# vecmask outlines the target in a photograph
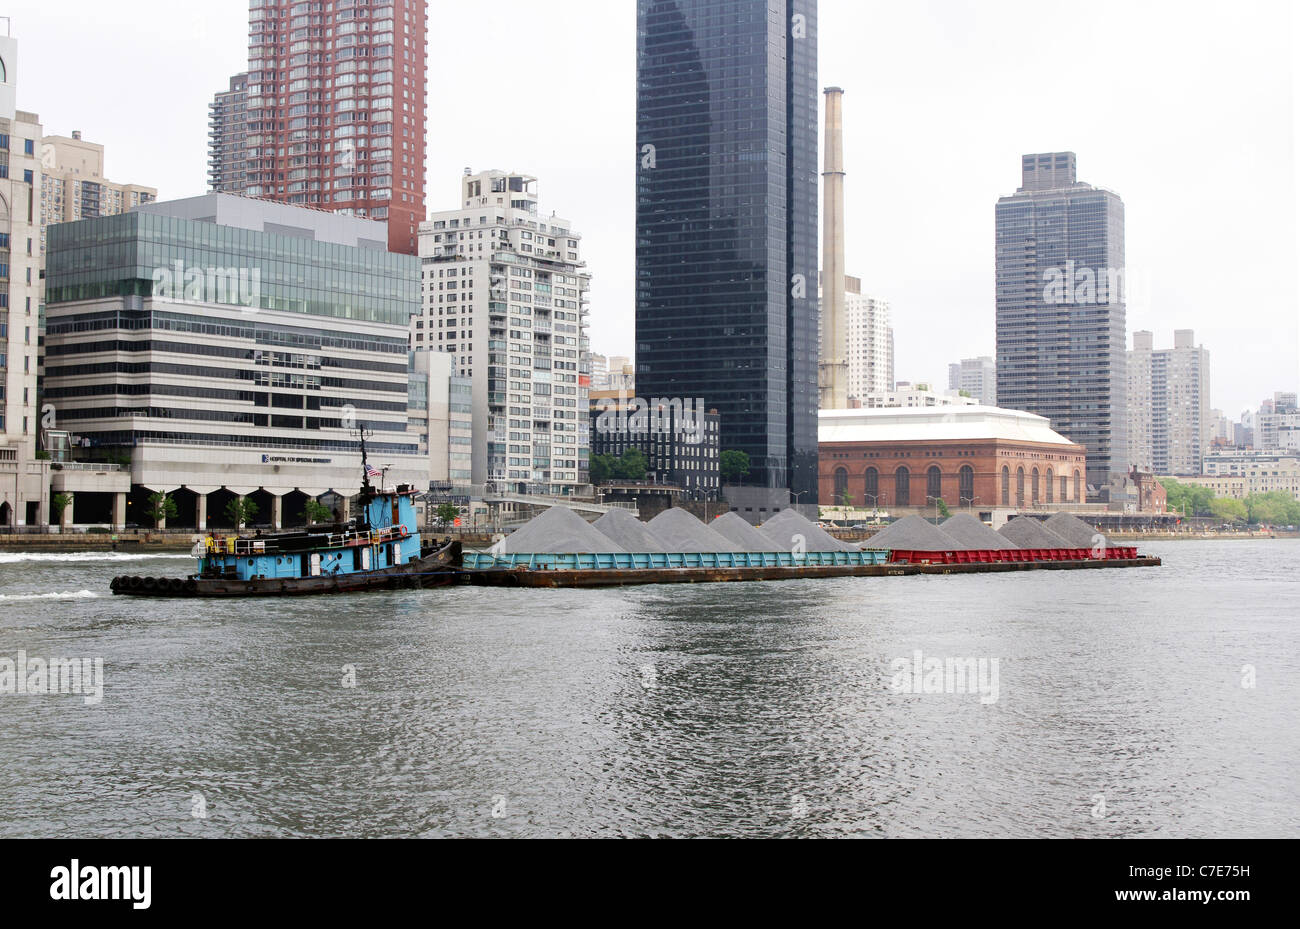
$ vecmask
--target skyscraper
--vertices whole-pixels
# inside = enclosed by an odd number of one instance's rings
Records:
[[[721,414],[721,449],[746,451],[752,464],[746,482],[781,492],[788,487],[801,505],[817,502],[818,317],[817,10],[816,0],[638,0],[636,388],[642,398],[699,398]]]
[[[1005,408],[1029,411],[1047,417],[1055,430],[1087,448],[1087,483],[1095,489],[1106,488],[1110,475],[1126,473],[1126,406],[1123,200],[1114,192],[1077,181],[1074,152],[1023,155],[1022,185],[1015,194],[1001,198],[996,205],[996,283],[997,401]]]
[[[246,133],[244,194],[388,222],[391,251],[416,255],[419,222],[425,217],[426,47],[427,10],[425,0],[377,0],[372,4],[346,0],[251,0]]]
[[[949,365],[949,380],[948,387],[950,391],[965,391],[982,405],[991,406],[998,406],[996,375],[996,366],[992,357],[986,356],[980,356],[973,358],[967,358]]]
[[[246,185],[247,162],[245,148],[247,117],[247,99],[248,73],[244,72],[230,78],[228,89],[217,93],[209,107],[209,188],[211,192],[230,193],[242,193]]]

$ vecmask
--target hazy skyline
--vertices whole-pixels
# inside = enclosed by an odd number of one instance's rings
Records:
[[[1125,203],[1129,293],[1128,330],[1152,329],[1157,348],[1171,346],[1174,328],[1191,328],[1212,354],[1212,404],[1234,418],[1275,391],[1300,388],[1300,264],[1297,260],[1297,19],[1288,1],[1224,4],[963,2],[883,3],[820,0],[820,84],[844,86],[848,272],[893,306],[897,378],[946,386],[947,363],[994,351],[994,203],[1018,186],[1021,154],[1065,149],[1078,153],[1079,179],[1117,191]],[[455,206],[462,169],[500,168],[538,175],[542,207],[570,220],[581,233],[592,279],[592,350],[632,355],[634,307],[635,3],[604,0],[459,6],[432,0],[430,18],[427,206],[432,212]],[[195,196],[207,190],[207,103],[247,62],[247,3],[235,0],[183,5],[152,0],[123,4],[21,0],[2,8],[18,41],[18,106],[39,114],[48,135],[72,133],[106,145],[108,178],[157,186],[161,199]],[[527,36],[526,51],[511,45],[512,36]]]

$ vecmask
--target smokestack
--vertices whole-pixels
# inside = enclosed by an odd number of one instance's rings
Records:
[[[825,91],[825,133],[824,208],[822,292],[822,342],[819,369],[820,409],[844,409],[848,407],[848,347],[845,304],[844,183],[842,112],[843,89],[829,86]]]

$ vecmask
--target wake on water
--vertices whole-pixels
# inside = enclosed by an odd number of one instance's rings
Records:
[[[79,562],[125,562],[158,559],[186,559],[193,560],[194,556],[188,553],[164,553],[142,554],[105,551],[87,552],[45,553],[0,552],[0,565],[30,562],[62,562],[66,563]]]
[[[91,591],[84,590],[73,592],[54,592],[10,595],[0,594],[0,603],[39,600],[68,600],[98,598],[99,595]]]

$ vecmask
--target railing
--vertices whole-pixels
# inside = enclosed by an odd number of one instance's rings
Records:
[[[490,553],[465,552],[462,557],[462,567],[471,570],[509,569],[568,570],[630,570],[692,568],[741,568],[862,566],[886,564],[889,552],[876,550],[831,552],[809,552],[797,555],[791,552],[687,553],[572,553],[568,554],[524,553],[494,555]]]
[[[311,548],[320,549],[357,547],[401,540],[411,536],[405,526],[400,525],[361,532],[330,533],[311,538],[315,544]],[[205,553],[209,555],[233,554],[239,556],[273,554],[284,551],[275,539],[236,537],[208,537],[205,541]],[[296,553],[306,549],[293,549]]]

